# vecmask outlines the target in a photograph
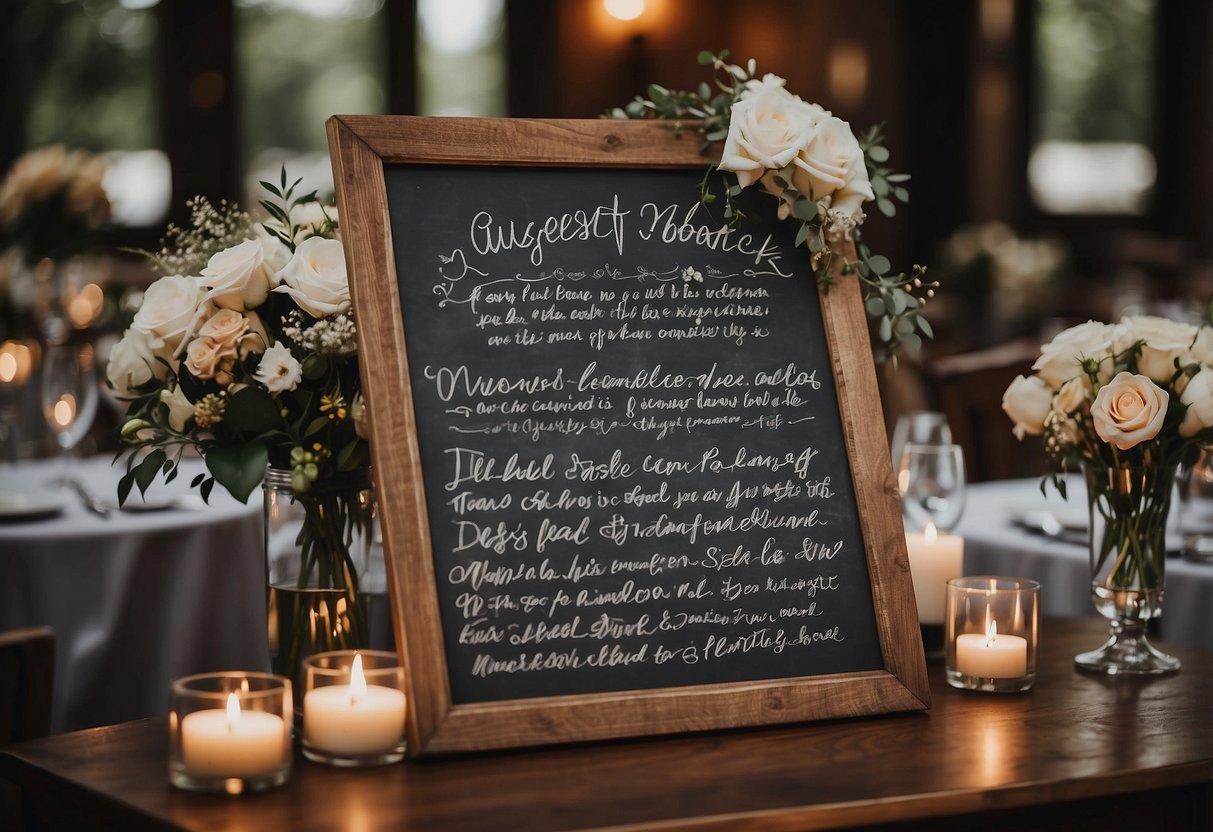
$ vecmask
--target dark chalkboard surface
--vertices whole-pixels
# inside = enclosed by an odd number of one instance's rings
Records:
[[[496,147],[482,147],[460,130],[455,146],[438,149],[431,132],[451,124],[421,119],[375,119],[365,122],[384,151],[363,162],[377,174],[370,206],[350,191],[357,146],[338,161],[338,191],[359,326],[376,464],[402,653],[412,678],[441,674],[414,689],[414,752],[444,751],[924,707],[926,686],[911,678],[922,662],[912,616],[905,616],[908,577],[885,447],[857,449],[856,435],[883,437],[862,422],[879,420],[869,353],[854,331],[856,293],[842,286],[820,298],[806,256],[765,198],[761,222],[730,229],[697,202],[702,166],[669,134],[657,140],[661,167],[620,155],[604,165],[569,160],[567,128],[575,126],[612,151],[653,133],[609,122],[464,122],[492,134]],[[845,395],[841,334],[848,351],[861,350],[862,402]],[[498,128],[540,129],[553,128],[546,159],[523,134],[502,141]],[[832,704],[826,688],[850,692],[870,681],[866,695]],[[875,689],[891,682],[902,695],[890,701]],[[339,146],[346,122],[330,123]],[[850,317],[831,311],[844,297]]]

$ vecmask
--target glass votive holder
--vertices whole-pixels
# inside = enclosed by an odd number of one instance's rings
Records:
[[[368,766],[389,764],[402,760],[406,747],[405,733],[406,701],[403,672],[394,653],[374,650],[345,650],[315,654],[305,659],[303,667],[303,754],[310,760],[337,766]]]
[[[291,730],[293,725],[291,684],[285,677],[265,673],[234,671],[193,675],[173,682],[169,717],[170,735],[169,776],[173,785],[186,790],[227,792],[231,794],[268,789],[286,782],[290,774],[292,758]]]
[[[988,576],[953,578],[947,584],[945,619],[945,666],[947,682],[954,687],[989,692],[1018,692],[1031,688],[1036,676],[1038,635],[1039,582],[1024,579]]]

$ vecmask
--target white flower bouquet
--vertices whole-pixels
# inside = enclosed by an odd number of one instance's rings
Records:
[[[1092,321],[1067,329],[1043,347],[1032,376],[1018,376],[1004,393],[1003,408],[1013,422],[1016,436],[1042,435],[1046,453],[1056,471],[1075,470],[1082,464],[1099,468],[1175,466],[1194,459],[1200,448],[1213,442],[1213,326],[1200,327],[1149,316],[1134,316],[1113,325]]]
[[[134,485],[144,492],[160,471],[171,479],[184,448],[199,450],[209,471],[195,481],[206,498],[217,481],[242,502],[262,482],[267,466],[290,470],[293,490],[305,493],[318,481],[368,465],[353,318],[335,208],[320,205],[314,192],[297,197],[284,172],[280,185],[262,182],[271,197],[262,203],[271,219],[258,225],[235,206],[214,207],[204,199],[193,200],[191,229],[170,227],[162,251],[150,256],[163,275],[148,288],[130,328],[112,351],[107,370],[109,384],[129,406],[121,431],[127,450],[127,472],[120,482],[119,499],[125,501]]]

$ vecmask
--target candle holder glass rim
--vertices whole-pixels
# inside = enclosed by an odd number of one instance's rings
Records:
[[[304,657],[303,665],[307,688],[337,684],[347,684],[350,678],[352,661],[355,655],[362,655],[364,676],[368,683],[386,681],[390,678],[394,687],[402,687],[403,671],[396,653],[384,650],[359,649],[328,651]]]
[[[194,674],[176,679],[172,684],[172,691],[174,695],[223,704],[230,693],[237,693],[241,700],[252,702],[281,696],[284,690],[289,694],[291,687],[290,680],[280,675],[258,671],[218,671]],[[251,684],[249,689],[229,687],[220,683],[237,683],[245,680]]]
[[[1007,592],[1025,592],[1030,593],[1039,591],[1041,586],[1040,582],[1030,579],[988,575],[976,575],[949,579],[948,584],[965,591]]]

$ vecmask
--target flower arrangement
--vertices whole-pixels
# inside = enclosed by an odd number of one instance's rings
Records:
[[[104,158],[78,150],[69,151],[61,144],[28,151],[16,161],[0,183],[0,334],[24,334],[38,294],[38,278],[33,267],[45,258],[59,259],[84,252],[89,231],[104,225],[109,220],[110,205],[102,184],[106,164]]]
[[[716,202],[715,174],[725,172],[723,216],[731,225],[749,218],[739,196],[754,185],[779,200],[779,217],[797,223],[796,245],[807,246],[818,281],[828,289],[834,272],[835,258],[846,253],[839,241],[852,240],[859,259],[844,261],[841,272],[857,275],[862,284],[867,314],[876,322],[878,334],[884,345],[880,358],[892,357],[900,345],[920,346],[922,335],[931,336],[931,328],[920,312],[938,285],[924,279],[925,269],[915,265],[911,275],[892,274],[888,258],[874,253],[862,240],[863,204],[873,201],[884,216],[894,216],[897,202],[908,202],[907,175],[888,168],[889,154],[879,125],[856,136],[847,122],[787,91],[785,79],[769,73],[759,79],[753,58],[743,66],[727,62],[728,50],[716,54],[705,50],[698,55],[699,64],[712,67],[713,77],[692,91],[673,91],[654,83],[648,89],[648,98],[640,97],[607,115],[617,118],[656,118],[673,120],[677,131],[690,126],[703,136],[705,152],[714,142],[724,142],[720,163],[708,167],[699,189],[700,201],[706,205]]]
[[[1082,463],[1099,468],[1174,466],[1194,460],[1201,447],[1213,443],[1213,327],[1192,325],[1149,316],[1132,316],[1114,324],[1091,321],[1065,330],[1043,347],[1032,376],[1018,376],[1004,393],[1003,408],[1013,422],[1016,436],[1042,435],[1046,453],[1055,471],[1076,470]]]
[[[204,457],[207,469],[194,483],[207,498],[216,481],[242,502],[261,483],[268,465],[290,470],[293,490],[305,493],[318,482],[368,464],[353,318],[335,208],[322,205],[314,192],[297,196],[283,169],[280,184],[261,182],[269,197],[261,203],[270,218],[257,224],[235,205],[214,206],[203,197],[192,200],[190,228],[169,227],[161,251],[148,255],[162,275],[147,290],[131,325],[111,354],[107,372],[109,384],[129,407],[120,433],[126,445],[127,471],[119,483],[119,499],[124,502],[135,485],[143,493],[161,471],[170,480],[185,448],[194,448]]]
[[[1145,622],[1161,613],[1166,557],[1165,529],[1178,466],[1193,463],[1201,448],[1213,442],[1213,327],[1184,324],[1157,317],[1134,316],[1113,325],[1092,321],[1070,328],[1043,347],[1032,376],[1018,376],[1007,389],[1002,402],[1018,436],[1040,435],[1055,472],[1051,479],[1065,497],[1065,482],[1057,473],[1081,466],[1085,475],[1090,513],[1090,560],[1093,600],[1098,611],[1113,621],[1109,641],[1099,649],[1075,656],[1079,666],[1109,673],[1163,673],[1178,669],[1179,661],[1156,650],[1147,640]]]

